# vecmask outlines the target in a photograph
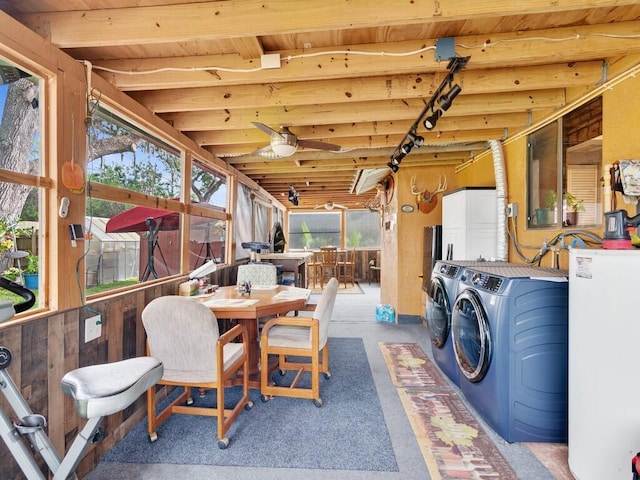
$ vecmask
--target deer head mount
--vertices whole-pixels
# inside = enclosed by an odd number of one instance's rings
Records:
[[[437,203],[437,194],[445,191],[447,187],[446,176],[439,176],[439,180],[438,187],[430,192],[426,189],[420,192],[416,187],[416,179],[414,175],[411,179],[411,192],[416,198],[416,205],[421,212],[426,214],[431,212],[435,207]]]

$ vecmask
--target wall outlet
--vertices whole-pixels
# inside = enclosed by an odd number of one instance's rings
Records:
[[[85,343],[91,341],[100,337],[102,329],[102,322],[101,315],[95,315],[95,316],[85,319]]]
[[[518,216],[518,204],[516,203],[511,203],[507,205],[506,210],[507,217],[514,217],[514,218]]]

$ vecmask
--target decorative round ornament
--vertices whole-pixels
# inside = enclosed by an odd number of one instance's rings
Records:
[[[410,213],[414,212],[414,206],[409,204],[405,204],[401,206],[401,211],[405,213]]]

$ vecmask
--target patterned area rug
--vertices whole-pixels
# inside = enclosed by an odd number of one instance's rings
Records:
[[[390,373],[415,434],[432,480],[455,480],[470,478],[498,478],[506,480],[517,480],[518,477],[488,436],[455,393],[451,389],[438,370],[417,344],[411,343],[389,343],[381,342],[379,345]]]

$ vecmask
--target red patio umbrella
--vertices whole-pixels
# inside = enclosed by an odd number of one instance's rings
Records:
[[[150,227],[160,230],[177,230],[179,227],[179,215],[177,212],[141,206],[135,206],[128,210],[116,215],[109,220],[106,225],[106,233],[138,232],[149,231]]]

